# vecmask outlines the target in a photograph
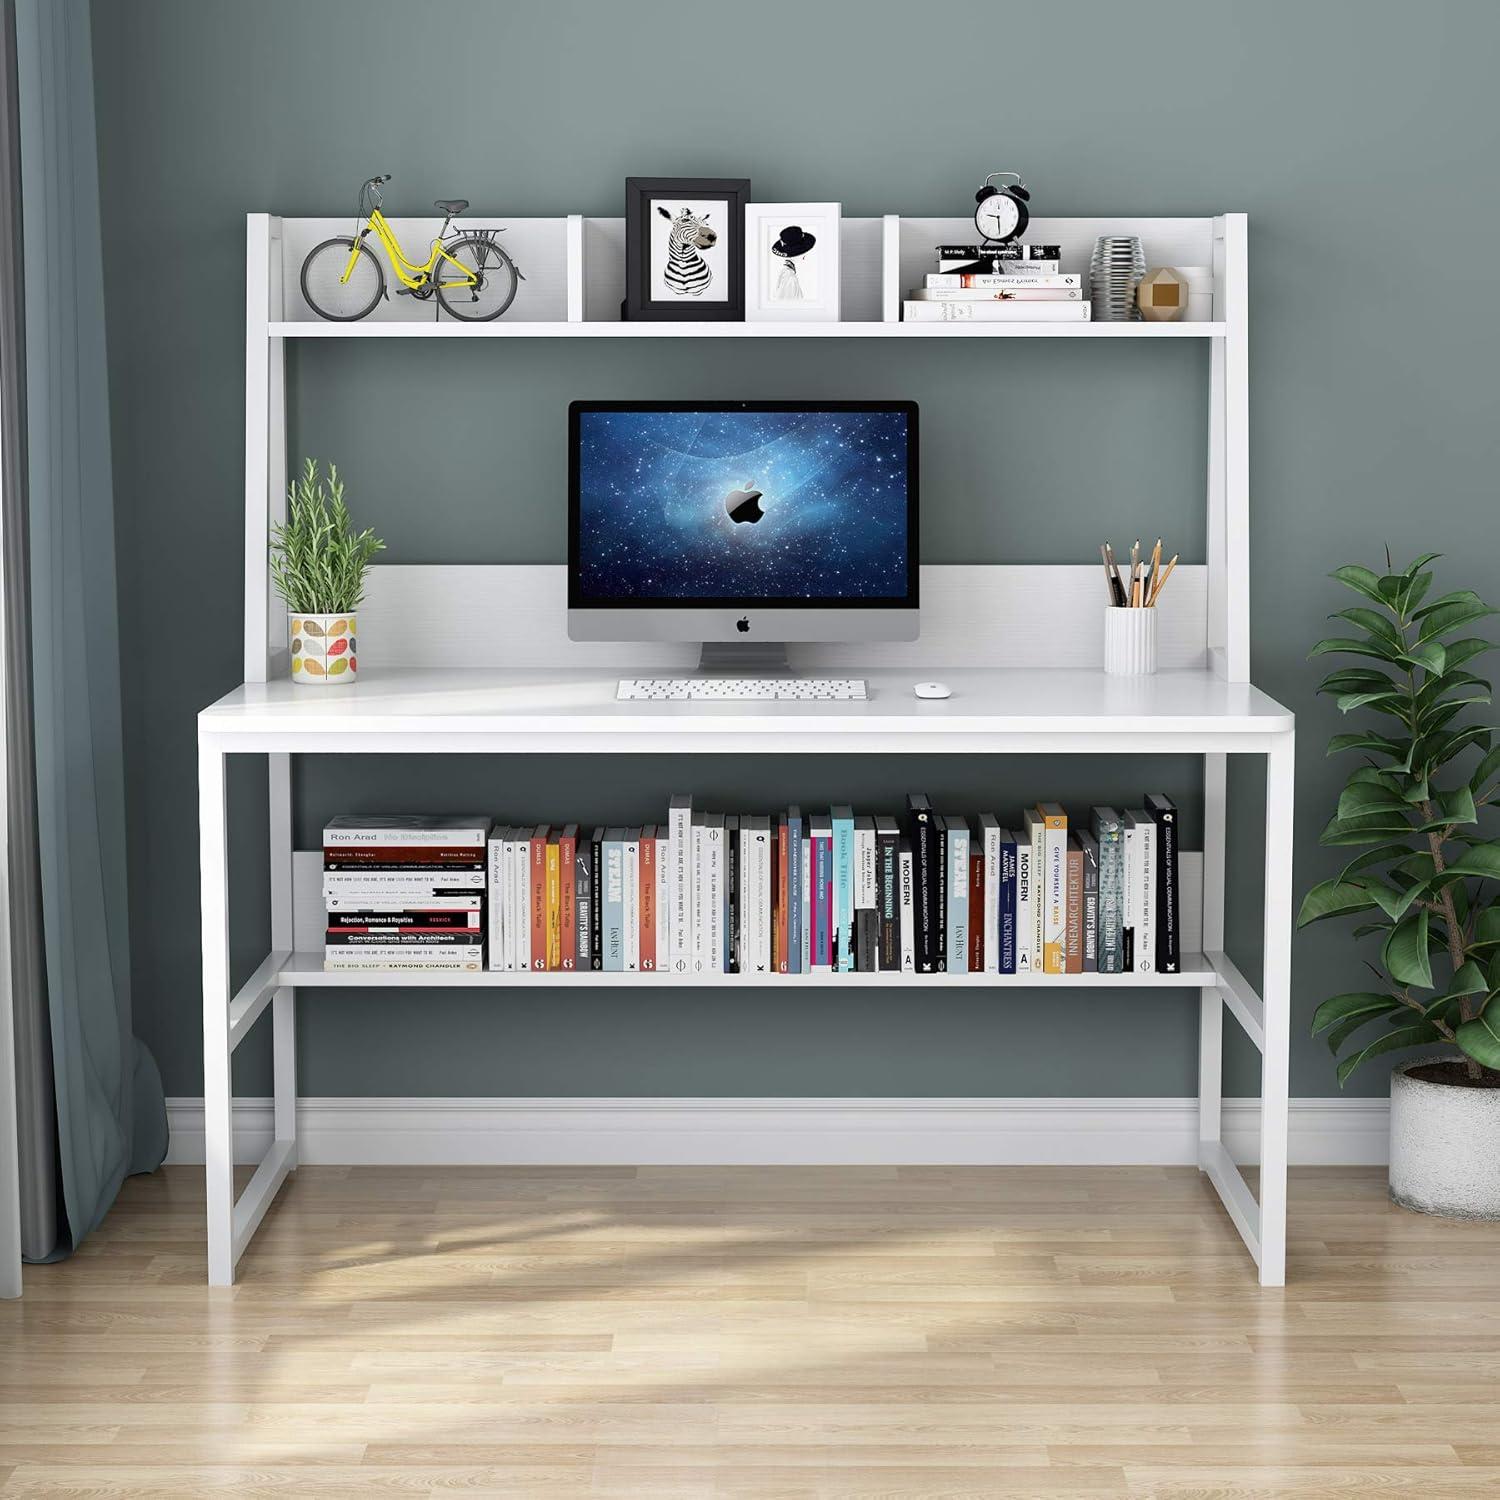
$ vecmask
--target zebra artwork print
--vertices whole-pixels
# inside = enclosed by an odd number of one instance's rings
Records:
[[[658,203],[656,211],[670,222],[666,264],[663,270],[663,279],[669,291],[678,296],[701,297],[709,287],[713,278],[712,270],[701,252],[713,247],[717,241],[717,233],[706,224],[707,214],[698,215],[683,207],[675,216]]]

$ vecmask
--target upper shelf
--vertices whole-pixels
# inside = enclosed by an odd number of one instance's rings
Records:
[[[1060,245],[1063,270],[1086,274],[1095,241],[1103,233],[1139,236],[1148,266],[1208,267],[1214,284],[1213,320],[1176,323],[1037,322],[908,324],[901,321],[901,302],[934,266],[937,244],[975,241],[974,221],[967,218],[844,218],[840,235],[841,318],[834,322],[621,321],[620,311],[625,292],[625,227],[623,219],[578,216],[532,219],[469,212],[457,224],[460,229],[492,228],[525,275],[511,309],[494,323],[463,324],[409,297],[392,294],[363,321],[341,324],[320,319],[301,296],[300,271],[307,253],[324,239],[351,234],[353,219],[298,219],[250,214],[251,248],[264,235],[264,331],[271,338],[443,337],[792,338],[822,337],[1199,339],[1226,337],[1232,327],[1232,278],[1226,262],[1225,216],[1192,218],[1033,218],[1027,238]],[[442,223],[436,218],[403,218],[390,221],[409,254],[423,253]],[[252,331],[257,320],[259,257],[252,254],[250,305]]]

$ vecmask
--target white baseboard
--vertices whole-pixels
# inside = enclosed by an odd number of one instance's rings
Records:
[[[307,1097],[298,1106],[298,1157],[304,1164],[437,1165],[714,1165],[750,1164],[1191,1165],[1197,1162],[1196,1099],[484,1098],[395,1098]],[[1354,1098],[1306,1098],[1291,1100],[1289,1154],[1295,1165],[1380,1165],[1387,1160],[1388,1100]],[[251,1164],[262,1159],[273,1137],[270,1099],[250,1098],[235,1101],[235,1160]],[[202,1164],[204,1155],[202,1099],[168,1099],[171,1140],[168,1162]],[[1237,1162],[1254,1163],[1258,1150],[1258,1099],[1224,1100],[1225,1143]]]

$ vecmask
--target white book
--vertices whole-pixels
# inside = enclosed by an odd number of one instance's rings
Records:
[[[1072,302],[934,302],[907,300],[903,303],[903,322],[1005,321],[1020,322],[1083,322],[1091,319],[1091,303],[1087,300]]]
[[[478,912],[485,908],[487,898],[484,893],[476,892],[461,894],[421,894],[411,899],[395,899],[387,892],[356,892],[351,896],[341,895],[325,897],[325,906],[328,912],[358,913],[363,911],[400,913],[412,910],[434,910]]]
[[[1062,973],[1066,971],[1066,855],[1068,834],[1066,813],[1059,803],[1044,803],[1036,810],[1045,821],[1043,865],[1043,876],[1039,889],[1044,898],[1041,941],[1043,973]]]
[[[709,919],[704,923],[706,940],[705,971],[715,973],[724,972],[724,956],[727,890],[725,851],[725,814],[712,814],[705,822],[705,872],[704,895]]]
[[[503,829],[491,833],[487,847],[487,968],[493,971],[503,971],[506,967],[504,959],[505,927],[505,905],[503,897],[504,873],[503,861],[504,849]]]
[[[1028,287],[1081,290],[1081,275],[1077,273],[1062,273],[1047,269],[1056,263],[1039,261],[1034,263],[1017,263],[1019,269],[997,273],[928,273],[924,278],[924,289],[933,290],[998,289]]]
[[[623,903],[624,969],[628,972],[640,972],[640,828],[625,829]]]
[[[341,956],[325,957],[324,972],[361,971],[376,971],[477,972],[482,970],[482,960],[478,957],[438,958],[422,955],[403,954],[386,957],[372,957],[363,949],[358,957],[348,958]]]
[[[516,943],[515,966],[518,971],[532,971],[530,904],[530,846],[529,831],[519,826],[514,830],[515,836],[512,846],[512,910],[515,920]]]
[[[762,815],[741,819],[741,890],[743,938],[740,970],[749,973],[771,973],[771,887],[770,818]]]
[[[666,864],[669,871],[669,929],[666,953],[670,972],[677,974],[687,973],[695,967],[693,898],[694,892],[693,870],[695,853],[691,796],[679,795],[671,799],[669,814],[670,857]]]
[[[691,907],[693,915],[692,936],[692,966],[694,972],[708,972],[710,968],[710,930],[708,895],[709,842],[706,815],[693,815],[691,822],[692,856],[690,869],[691,885]]]
[[[1126,925],[1134,928],[1134,973],[1149,973],[1155,970],[1155,911],[1156,897],[1155,842],[1157,834],[1154,820],[1143,810],[1125,810],[1124,817],[1127,877],[1126,884]]]
[[[878,884],[876,866],[876,836],[873,816],[861,815],[855,821],[855,870],[854,909],[878,910]]]
[[[909,847],[898,850],[898,922],[901,972],[915,973],[915,927],[913,854]]]
[[[912,301],[944,303],[981,302],[1081,302],[1081,291],[1076,287],[1033,285],[1020,284],[1020,278],[1000,277],[997,281],[1012,283],[1008,286],[964,287],[960,288],[923,288],[912,291],[911,296]]]
[[[386,967],[395,963],[416,960],[425,965],[473,968],[481,968],[483,959],[483,944],[458,943],[437,945],[386,944],[333,945],[325,948],[325,967]]]
[[[1016,847],[1016,974],[1029,974],[1033,972],[1032,947],[1035,937],[1035,919],[1036,905],[1032,870],[1032,846],[1029,826],[1019,830]]]
[[[983,933],[984,973],[999,973],[999,904],[1001,828],[994,814],[981,814],[979,820],[979,834],[984,862],[984,911],[979,919],[971,912],[971,921],[981,920]]]
[[[1030,849],[1031,919],[1028,930],[1030,957],[1029,973],[1037,974],[1044,972],[1044,950],[1047,915],[1047,860],[1045,819],[1037,809],[1026,810],[1023,816],[1024,833]]]
[[[670,929],[671,847],[666,825],[657,825],[656,860],[654,867],[656,882],[654,913],[655,917],[656,963],[657,969],[672,973],[669,961]]]

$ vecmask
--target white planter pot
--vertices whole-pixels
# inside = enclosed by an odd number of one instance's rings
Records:
[[[353,613],[321,615],[289,613],[289,639],[291,651],[291,678],[294,683],[321,686],[337,686],[354,682],[357,674],[356,639],[356,618]]]
[[[1391,1080],[1389,1189],[1392,1200],[1403,1207],[1430,1214],[1469,1219],[1500,1219],[1500,1088],[1463,1086],[1410,1077],[1410,1073],[1436,1061],[1427,1057],[1394,1069]]]

